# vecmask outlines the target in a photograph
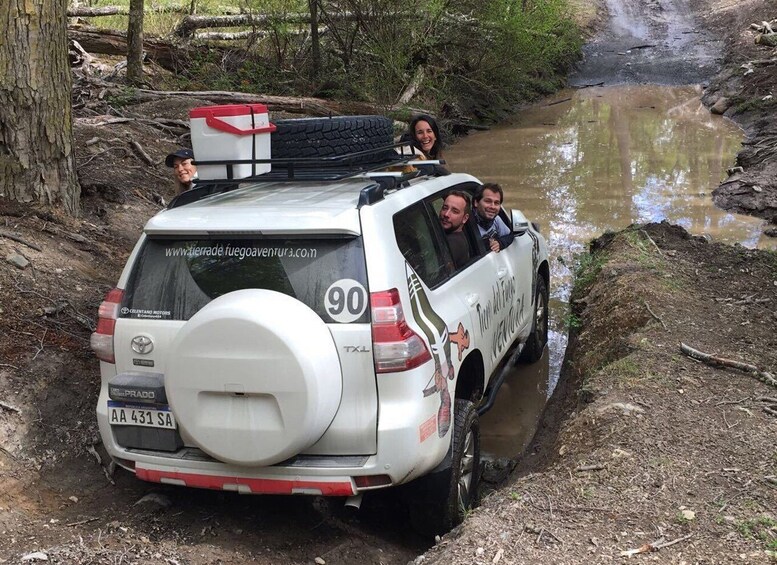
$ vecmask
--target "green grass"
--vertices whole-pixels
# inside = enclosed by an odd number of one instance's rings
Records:
[[[761,541],[768,550],[777,551],[777,520],[770,516],[764,515],[756,518],[740,521],[736,523],[736,530],[744,537]]]
[[[587,253],[578,255],[575,257],[577,265],[575,272],[575,278],[573,288],[573,294],[582,293],[589,288],[596,278],[607,261],[608,255],[602,251],[594,254]]]
[[[563,326],[568,329],[580,329],[582,326],[582,322],[580,318],[576,315],[570,312],[563,321]]]
[[[777,109],[777,99],[773,98],[767,100],[763,100],[763,97],[759,96],[738,102],[734,106],[734,114],[739,114],[751,111],[758,111],[762,110],[767,111],[773,111]]]
[[[626,379],[633,379],[642,375],[641,367],[629,356],[627,356],[612,362],[602,368],[602,372],[608,376]]]

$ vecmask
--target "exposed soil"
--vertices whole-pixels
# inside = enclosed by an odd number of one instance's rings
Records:
[[[716,355],[747,362],[773,373],[777,360],[777,259],[774,254],[709,243],[668,225],[653,225],[600,238],[585,280],[574,295],[574,329],[560,385],[536,441],[504,488],[493,492],[465,523],[422,557],[429,544],[411,533],[393,493],[366,499],[358,515],[317,498],[251,497],[146,484],[110,466],[101,448],[94,415],[100,371],[87,345],[99,302],[115,281],[145,221],[174,195],[169,171],[162,163],[165,154],[186,140],[186,127],[173,122],[153,123],[148,119],[185,120],[188,109],[203,101],[173,99],[124,108],[128,121],[108,123],[116,114],[78,113],[75,129],[84,214],[78,220],[0,200],[0,562],[17,563],[32,552],[42,552],[53,563],[312,563],[317,556],[329,563],[565,563],[599,563],[623,559],[619,553],[663,538],[678,542],[642,557],[668,563],[768,563],[768,550],[777,550],[777,466],[775,401],[777,390],[743,372],[702,365],[679,352],[679,341]],[[773,65],[740,74],[742,60],[775,58],[774,50],[752,44],[751,22],[776,18],[773,3],[691,0],[698,27],[723,42],[723,72],[709,84],[708,101],[722,93],[754,100],[770,92],[776,79]],[[747,127],[750,154],[739,156],[745,170],[725,190],[738,186],[732,205],[775,219],[774,126],[763,118],[769,107],[756,105],[748,111],[728,110]],[[155,164],[148,165],[130,142],[135,140]]]
[[[624,559],[622,552],[674,541],[678,542],[640,557],[664,563],[769,563],[777,549],[777,451],[777,390],[744,372],[700,364],[680,352],[680,342],[707,353],[772,369],[777,365],[776,305],[777,301],[777,258],[775,254],[710,243],[669,224],[651,224],[604,236],[593,243],[594,253],[573,296],[573,329],[562,375],[564,379],[546,412],[546,422],[507,485],[487,498],[466,522],[425,555],[424,563],[534,563],[577,564],[608,563]]]
[[[777,225],[777,125],[774,118],[777,111],[777,48],[754,43],[760,33],[750,28],[751,24],[776,19],[777,10],[773,2],[747,1],[731,3],[726,0],[713,0],[711,9],[703,10],[703,26],[720,31],[725,41],[723,67],[720,73],[713,78],[705,92],[703,99],[705,103],[742,125],[747,138],[735,164],[743,169],[731,175],[713,194],[715,203],[723,208],[764,218]],[[706,4],[711,0],[692,0],[697,3]],[[777,229],[772,228],[773,237],[777,237]]]

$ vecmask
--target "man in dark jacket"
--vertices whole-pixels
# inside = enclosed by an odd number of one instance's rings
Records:
[[[469,217],[470,209],[470,203],[469,196],[466,192],[454,190],[446,196],[439,214],[439,218],[447,239],[451,252],[455,267],[459,268],[467,263],[470,257],[470,248],[463,228]]]

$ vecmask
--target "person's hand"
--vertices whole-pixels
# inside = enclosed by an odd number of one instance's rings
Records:
[[[491,251],[497,253],[500,251],[500,247],[499,242],[494,238],[489,239],[489,244]]]

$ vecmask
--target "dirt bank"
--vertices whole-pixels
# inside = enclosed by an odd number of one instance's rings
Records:
[[[656,223],[600,238],[593,245],[594,253],[586,262],[573,297],[572,333],[563,374],[565,381],[555,396],[543,427],[506,488],[491,494],[466,522],[426,555],[423,563],[530,563],[585,564],[618,562],[624,553],[652,543],[658,553],[649,558],[664,563],[769,563],[777,549],[777,465],[774,439],[777,435],[777,389],[743,372],[701,364],[680,352],[681,341],[701,351],[773,370],[777,363],[777,338],[775,334],[777,295],[777,258],[774,254],[709,243],[675,226]]]
[[[733,119],[744,128],[747,137],[735,164],[742,169],[735,172],[714,192],[715,203],[723,208],[758,216],[777,224],[777,124],[774,118],[777,107],[777,48],[754,43],[759,34],[750,25],[777,18],[777,9],[773,2],[747,1],[733,3],[722,0],[694,0],[704,28],[712,30],[724,40],[724,57],[721,70],[711,81],[704,94],[703,101],[716,111]]]

